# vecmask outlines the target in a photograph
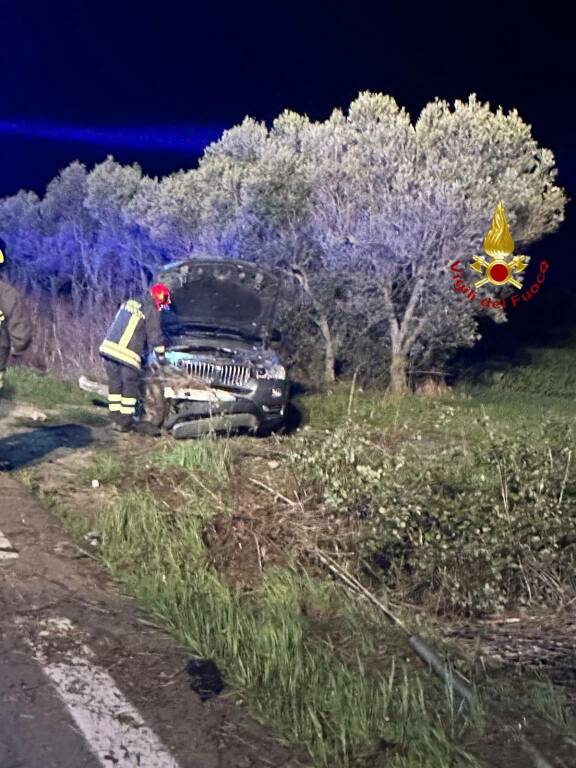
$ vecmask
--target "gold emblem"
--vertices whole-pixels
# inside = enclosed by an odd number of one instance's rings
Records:
[[[492,219],[491,226],[483,241],[483,248],[486,254],[491,257],[491,261],[486,260],[483,256],[474,256],[470,267],[484,276],[474,284],[477,289],[488,282],[494,285],[499,286],[509,283],[517,288],[521,288],[523,277],[520,273],[525,270],[529,262],[529,257],[522,255],[513,256],[514,248],[514,242],[511,235],[504,209],[503,203],[499,201]],[[519,279],[513,276],[520,275]],[[512,255],[512,259],[508,259]]]

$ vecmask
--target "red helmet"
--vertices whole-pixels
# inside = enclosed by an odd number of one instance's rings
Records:
[[[156,308],[159,310],[165,309],[169,307],[171,303],[171,294],[169,288],[165,284],[160,283],[153,285],[150,289],[150,293],[154,301]]]

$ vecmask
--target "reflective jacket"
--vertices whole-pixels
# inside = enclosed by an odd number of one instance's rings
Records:
[[[142,366],[142,358],[146,350],[151,348],[159,354],[165,352],[161,323],[160,311],[156,307],[150,295],[146,294],[145,298],[141,301],[130,299],[121,305],[99,349],[100,354],[106,358],[137,369]]]
[[[17,290],[7,283],[0,280],[0,372],[5,370],[10,353],[17,356],[23,353],[30,345],[32,338],[32,322],[28,308],[24,300]]]

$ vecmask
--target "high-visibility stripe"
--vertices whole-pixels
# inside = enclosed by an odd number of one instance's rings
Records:
[[[133,397],[126,397],[122,396],[121,400],[121,404],[127,406],[135,406],[137,402],[137,399]]]
[[[120,403],[110,403],[107,409],[111,412],[120,412],[122,407]]]
[[[137,314],[133,314],[130,318],[122,335],[118,342],[119,347],[126,348],[132,339],[137,328],[140,323],[141,319]]]
[[[124,303],[122,308],[131,313],[137,316],[141,319],[144,319],[145,316],[141,310],[142,304],[134,299],[130,299]]]
[[[105,340],[101,345],[99,349],[100,354],[138,369],[141,367],[141,356],[129,349],[120,347],[118,343],[107,340]]]
[[[108,401],[111,403],[117,403],[121,402],[122,398],[122,394],[108,394]]]
[[[119,408],[120,413],[123,414],[127,415],[131,415],[135,414],[135,406],[127,406],[121,405]]]

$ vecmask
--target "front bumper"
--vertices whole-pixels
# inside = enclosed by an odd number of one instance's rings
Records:
[[[171,408],[164,421],[164,428],[171,432],[174,437],[195,437],[208,431],[223,432],[247,429],[252,432],[273,430],[281,426],[284,420],[289,388],[288,381],[273,379],[259,379],[255,390],[240,392],[212,389],[188,391],[186,398],[179,398],[178,388],[169,388],[164,394],[171,403]]]

